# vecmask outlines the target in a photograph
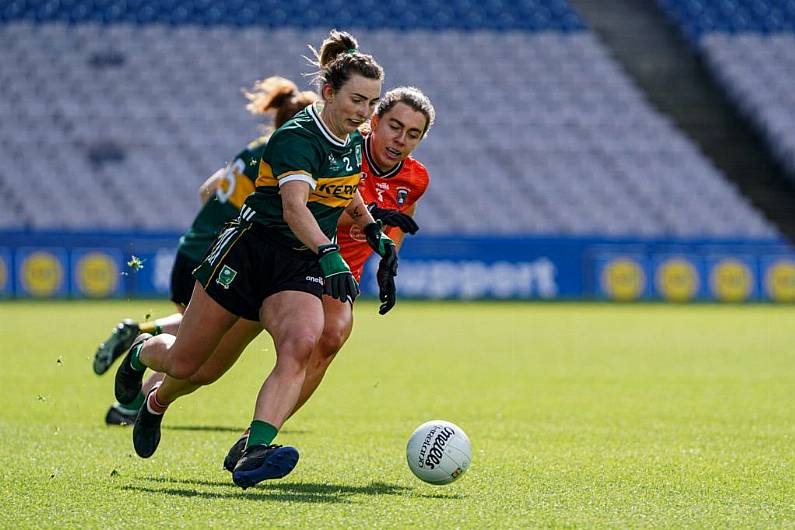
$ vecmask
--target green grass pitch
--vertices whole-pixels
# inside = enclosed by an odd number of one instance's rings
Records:
[[[97,378],[90,369],[93,350],[120,318],[167,314],[171,305],[158,301],[114,302],[0,303],[0,439],[0,528],[128,527],[479,528],[551,527],[656,528],[795,527],[795,307],[480,303],[463,304],[402,302],[386,317],[378,317],[374,303],[357,303],[354,334],[313,399],[281,432],[276,442],[298,446],[302,458],[292,475],[244,491],[234,486],[220,465],[227,449],[250,420],[255,395],[275,356],[269,339],[263,334],[222,380],[173,405],[166,416],[160,450],[148,461],[134,456],[129,428],[105,427],[102,417],[112,400],[113,372]],[[458,483],[436,487],[417,481],[405,463],[405,441],[418,424],[436,418],[454,421],[468,433],[473,445],[473,465]]]

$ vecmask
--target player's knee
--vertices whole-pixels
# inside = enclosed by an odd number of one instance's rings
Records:
[[[332,358],[342,347],[350,336],[352,325],[350,312],[331,319],[326,320],[322,336],[319,339],[317,348],[324,357]]]
[[[306,335],[299,335],[291,337],[281,342],[277,356],[277,367],[284,369],[301,371],[305,370],[317,341],[314,336],[308,334]]]
[[[191,379],[200,369],[201,365],[191,359],[173,359],[169,366],[168,375],[176,379]]]
[[[347,330],[339,328],[334,329],[326,329],[317,344],[316,350],[323,359],[332,359],[342,347],[348,338]]]

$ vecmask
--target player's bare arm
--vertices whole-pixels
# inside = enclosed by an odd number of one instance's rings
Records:
[[[310,190],[310,186],[304,181],[291,181],[280,187],[280,194],[282,199],[284,220],[298,239],[313,251],[317,252],[319,246],[332,243],[323,232],[307,206]]]
[[[226,170],[225,168],[220,168],[218,170],[205,180],[199,188],[199,196],[202,204],[205,204],[211,197],[219,187],[224,178]]]
[[[343,214],[349,219],[349,223],[343,223],[342,220],[337,224],[356,224],[361,227],[363,227],[376,221],[374,219],[368,210],[359,192],[357,191],[352,201],[345,210]]]

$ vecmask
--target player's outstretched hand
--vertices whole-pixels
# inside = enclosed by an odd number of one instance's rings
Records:
[[[414,234],[420,229],[415,220],[409,215],[394,209],[379,208],[375,203],[371,203],[368,207],[368,209],[375,220],[380,220],[384,225],[395,226],[405,233]]]
[[[377,281],[379,288],[379,300],[382,302],[379,308],[379,314],[384,315],[393,308],[396,302],[396,287],[394,279],[397,274],[397,267],[398,263],[397,256],[394,245],[389,247],[386,255],[381,258],[376,275]]]
[[[339,246],[335,244],[319,245],[318,250],[319,262],[324,278],[324,292],[334,298],[344,302],[349,301],[353,302],[359,294],[359,287],[347,264],[339,253]]]
[[[364,226],[363,231],[369,246],[377,253],[381,256],[381,258],[376,275],[379,288],[379,298],[382,303],[378,312],[382,315],[386,314],[396,304],[396,290],[394,278],[397,274],[397,265],[398,261],[396,248],[394,242],[382,232],[382,222],[378,219],[377,221]]]

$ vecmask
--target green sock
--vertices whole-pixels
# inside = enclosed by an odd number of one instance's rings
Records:
[[[119,403],[120,408],[130,411],[138,411],[145,400],[145,396],[141,391],[136,398],[130,403],[124,404]]]
[[[142,372],[146,370],[146,366],[140,361],[140,352],[143,346],[144,342],[142,342],[137,345],[131,350],[131,361],[130,363],[133,369],[137,371]]]
[[[279,430],[274,426],[266,422],[258,420],[253,420],[251,423],[249,437],[245,448],[256,445],[270,445],[275,438]]]

